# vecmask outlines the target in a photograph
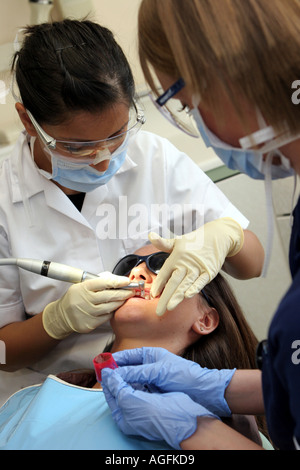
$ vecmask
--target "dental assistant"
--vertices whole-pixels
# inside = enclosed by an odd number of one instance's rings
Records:
[[[151,65],[166,93],[157,99],[157,105],[171,107],[168,98],[172,95],[190,108],[198,129],[204,140],[230,168],[238,169],[253,178],[281,178],[300,173],[300,111],[297,88],[300,72],[299,52],[300,46],[300,1],[264,0],[225,0],[221,2],[196,0],[185,2],[178,0],[143,0],[139,11],[139,43],[141,63],[147,80],[154,92],[158,95],[150,70]],[[197,389],[196,401],[209,409],[213,404],[209,399],[219,388],[219,398],[231,412],[246,413],[259,413],[265,410],[270,436],[276,447],[283,450],[300,449],[300,407],[299,400],[300,380],[299,357],[300,323],[299,309],[300,301],[300,200],[292,212],[294,217],[289,256],[292,284],[280,303],[270,326],[267,343],[262,348],[262,379],[259,371],[236,371],[230,379],[230,371],[222,371],[226,377],[222,379],[219,371],[194,370],[194,379],[191,386]],[[200,422],[194,439],[201,438],[201,429],[209,440],[210,434],[229,444],[216,419]],[[171,364],[164,363],[166,373],[160,372],[153,381],[163,391],[168,391],[168,384],[176,381],[170,372]],[[149,376],[155,377],[154,366],[159,366],[159,360],[153,359],[154,367],[143,368],[131,375],[131,382],[138,382],[138,375],[142,376],[144,383]],[[117,403],[119,420],[126,418],[126,407],[118,398],[118,393],[114,393]],[[187,367],[173,364],[175,374],[185,384],[183,372]],[[193,260],[189,260],[189,253],[177,252],[177,258],[193,266]],[[115,380],[115,392],[125,385]],[[189,386],[176,389],[189,394]],[[128,380],[128,371],[124,371],[123,379]],[[180,117],[173,115],[180,126]],[[121,400],[129,399],[124,392]]]
[[[129,64],[110,31],[90,21],[65,20],[29,27],[25,31],[25,38],[13,61],[13,73],[18,90],[14,87],[14,93],[17,98],[16,108],[24,127],[10,158],[1,163],[0,178],[0,257],[47,259],[80,268],[96,274],[111,271],[118,259],[148,243],[148,232],[160,233],[166,226],[175,227],[179,235],[190,232],[203,223],[223,223],[233,235],[232,252],[241,251],[230,262],[246,253],[249,260],[244,273],[249,277],[259,275],[263,258],[263,250],[255,235],[247,230],[248,221],[194,163],[166,140],[141,130],[144,119],[143,113],[135,99],[135,87]],[[116,278],[108,274],[98,280],[70,286],[65,283],[20,270],[12,266],[1,266],[0,271],[0,339],[6,346],[6,363],[0,366],[0,399],[1,403],[16,390],[43,381],[48,374],[80,367],[90,367],[92,359],[106,343],[111,331],[107,321],[118,306],[132,293],[115,288],[128,284],[128,279]],[[172,210],[165,215],[151,209],[162,205]]]

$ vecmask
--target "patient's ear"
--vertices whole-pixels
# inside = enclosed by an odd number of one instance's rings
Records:
[[[197,319],[192,326],[192,329],[196,334],[201,335],[206,335],[211,333],[218,327],[219,321],[219,315],[216,309],[215,308],[211,308],[205,312],[202,312],[202,316]]]

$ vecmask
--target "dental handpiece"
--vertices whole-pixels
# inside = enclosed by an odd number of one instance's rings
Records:
[[[86,271],[56,262],[45,261],[26,258],[7,258],[5,259],[0,259],[0,266],[5,265],[15,265],[25,270],[47,277],[54,279],[72,283],[79,283],[87,280],[99,278],[99,276]],[[118,289],[129,289],[143,291],[144,287],[144,281],[139,281],[141,282],[131,283],[126,286],[115,288]]]

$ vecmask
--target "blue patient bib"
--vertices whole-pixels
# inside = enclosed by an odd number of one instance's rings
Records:
[[[14,394],[0,409],[0,450],[90,450],[167,450],[171,448],[165,442],[149,441],[142,438],[127,436],[121,432],[113,420],[103,392],[98,389],[88,389],[68,384],[53,376],[49,376],[42,385],[29,387]]]

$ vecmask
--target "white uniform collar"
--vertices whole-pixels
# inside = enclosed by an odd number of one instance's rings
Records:
[[[36,167],[31,157],[29,145],[29,137],[25,130],[20,135],[10,157],[11,167],[12,203],[23,202],[25,194],[27,199],[44,190],[42,176],[36,171]]]

